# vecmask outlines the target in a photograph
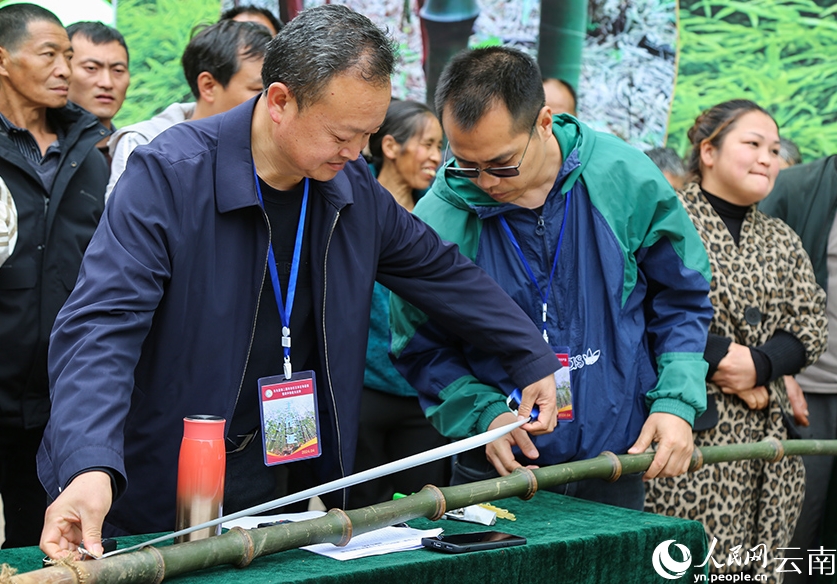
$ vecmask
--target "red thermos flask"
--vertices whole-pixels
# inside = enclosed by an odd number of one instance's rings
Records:
[[[184,418],[184,432],[179,456],[176,510],[176,530],[180,530],[212,520],[222,516],[226,456],[224,440],[225,419],[210,415],[194,415]],[[204,529],[177,538],[176,543],[201,539],[220,534],[221,525]]]

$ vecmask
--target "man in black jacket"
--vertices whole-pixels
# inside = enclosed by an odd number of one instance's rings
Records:
[[[50,410],[46,361],[49,334],[56,315],[74,286],[82,256],[103,211],[108,169],[104,158],[94,145],[107,134],[95,116],[67,102],[72,49],[65,29],[52,13],[32,4],[17,4],[0,8],[0,174],[10,190],[19,214],[19,239],[13,254],[0,269],[0,460],[0,493],[3,499],[6,525],[4,547],[38,544],[47,497],[36,475],[35,457]]]

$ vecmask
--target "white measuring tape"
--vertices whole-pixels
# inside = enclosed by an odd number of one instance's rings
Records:
[[[136,550],[230,521],[268,511],[324,494],[431,462],[485,445],[528,423],[529,419],[515,422],[466,439],[445,445],[345,477],[290,495],[286,496],[209,521],[126,548],[105,553],[100,559]]]

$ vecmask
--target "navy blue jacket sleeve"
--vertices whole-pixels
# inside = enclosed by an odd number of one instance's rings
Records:
[[[76,286],[57,318],[52,332],[49,361],[52,408],[39,459],[39,474],[51,497],[75,475],[91,467],[112,468],[119,491],[126,486],[123,428],[134,390],[134,372],[155,311],[171,273],[170,255],[176,244],[172,239],[179,214],[171,193],[180,188],[162,159],[150,156],[133,156],[128,166],[134,171],[124,175],[86,252]]]

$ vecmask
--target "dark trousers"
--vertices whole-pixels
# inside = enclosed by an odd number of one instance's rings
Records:
[[[396,396],[364,387],[361,402],[361,413],[355,464],[355,473],[444,445],[448,440],[440,435],[425,417],[416,397]],[[448,482],[450,460],[444,459],[350,487],[349,508],[354,509],[390,500],[395,492],[408,495],[419,490],[426,485],[446,486]]]
[[[587,479],[562,485],[548,489],[549,491],[586,500],[598,502],[628,509],[643,511],[645,492],[640,473],[629,475],[624,475],[617,481],[612,483],[601,479]],[[455,456],[453,466],[453,475],[451,483],[455,485],[498,477],[498,473],[485,456],[485,448],[481,447]]]
[[[38,545],[43,527],[47,496],[37,476],[36,467],[36,455],[43,434],[44,428],[28,430],[0,427],[0,497],[2,497],[5,523],[5,540],[2,547],[7,548]]]
[[[789,548],[800,548],[786,551],[784,557],[798,557],[803,559],[794,563],[801,571],[800,575],[793,571],[784,574],[784,584],[795,584],[812,583],[817,581],[819,572],[813,571],[809,556],[816,555],[813,550],[818,550],[822,545],[821,537],[834,456],[802,456],[806,472],[806,489],[804,502]],[[809,414],[809,427],[797,426],[801,439],[837,439],[837,394],[822,394],[806,393]]]

